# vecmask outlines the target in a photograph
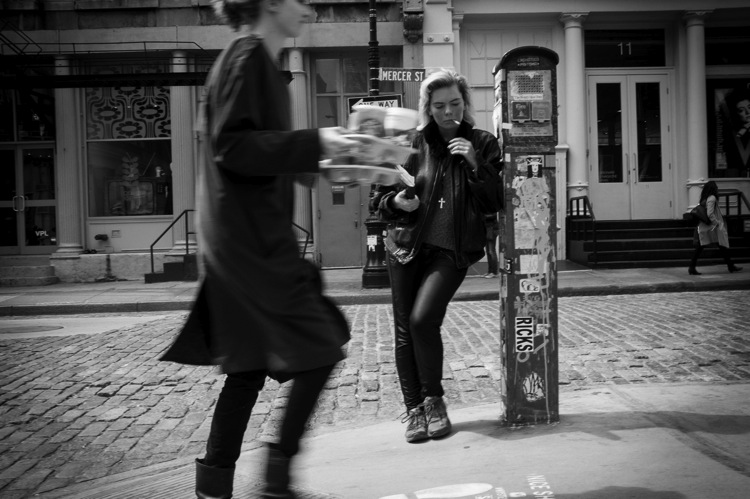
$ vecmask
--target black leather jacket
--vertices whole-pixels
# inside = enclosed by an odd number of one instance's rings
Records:
[[[483,214],[496,212],[501,208],[497,206],[498,177],[502,168],[502,155],[497,139],[488,132],[474,128],[465,121],[458,128],[457,136],[470,140],[476,152],[478,168],[474,173],[462,157],[450,155],[447,144],[440,134],[437,124],[430,122],[414,139],[413,146],[418,152],[410,156],[403,167],[415,177],[415,191],[420,201],[419,208],[411,213],[393,207],[391,199],[406,185],[379,186],[372,199],[370,207],[388,227],[385,245],[389,252],[402,264],[411,261],[419,251],[425,232],[423,228],[432,221],[438,199],[432,195],[444,171],[452,164],[453,195],[456,263],[459,268],[465,268],[482,258],[484,253],[485,233]]]

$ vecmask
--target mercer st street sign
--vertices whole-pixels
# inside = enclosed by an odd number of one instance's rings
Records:
[[[425,78],[425,69],[419,68],[391,68],[386,67],[380,68],[379,77],[380,81],[389,81],[412,82],[422,82]]]
[[[361,105],[384,107],[401,107],[402,99],[401,94],[396,94],[394,95],[382,95],[376,96],[352,97],[347,99],[350,112],[353,112],[353,107]]]

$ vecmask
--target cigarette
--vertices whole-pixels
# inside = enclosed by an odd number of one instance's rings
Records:
[[[462,124],[461,123],[460,121],[456,120],[451,120],[458,125]]]

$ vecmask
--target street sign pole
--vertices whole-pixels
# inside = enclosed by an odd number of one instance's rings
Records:
[[[379,68],[380,62],[377,35],[377,13],[375,0],[369,0],[369,27],[370,37],[368,45],[369,90],[369,95],[374,96],[379,95]]]
[[[386,253],[384,242],[384,236],[386,228],[386,223],[380,221],[368,203],[369,216],[364,223],[366,230],[366,253],[367,259],[363,269],[362,284],[363,288],[383,288],[390,287],[390,281],[387,268]],[[377,35],[377,13],[375,0],[369,0],[369,18],[370,38],[368,46],[369,96],[374,97],[379,95],[379,68],[380,62]],[[370,188],[370,201],[375,196],[375,185]]]

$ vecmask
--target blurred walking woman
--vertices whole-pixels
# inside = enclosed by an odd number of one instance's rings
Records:
[[[442,388],[443,346],[440,329],[449,303],[466,275],[468,267],[483,257],[485,244],[484,214],[497,211],[496,203],[501,154],[497,139],[490,133],[474,128],[468,82],[465,77],[447,69],[430,74],[420,87],[420,126],[412,145],[418,152],[411,155],[403,167],[416,179],[413,191],[402,186],[381,187],[371,201],[381,220],[389,222],[386,240],[395,324],[395,355],[398,374],[406,409],[406,441],[411,442],[444,436],[451,430]]]
[[[206,79],[207,96],[203,109],[205,157],[199,173],[197,203],[197,230],[202,276],[197,299],[182,331],[162,359],[188,364],[219,365],[226,378],[214,410],[205,456],[196,460],[196,493],[199,498],[232,498],[234,471],[252,409],[268,375],[282,383],[293,379],[277,442],[268,445],[263,498],[294,498],[289,488],[289,461],[297,453],[307,420],[334,365],[344,357],[341,347],[349,340],[348,325],[340,312],[322,293],[318,268],[301,258],[292,225],[295,174],[317,173],[319,157],[331,157],[354,143],[340,136],[337,129],[291,130],[291,113],[287,83],[276,62],[287,37],[297,37],[313,11],[301,0],[214,0],[215,11],[239,34],[219,56]]]
[[[700,204],[705,206],[711,224],[700,222],[696,228],[694,236],[694,253],[690,264],[689,271],[689,275],[700,275],[696,268],[698,259],[704,247],[713,244],[717,244],[719,249],[720,254],[724,260],[730,273],[740,271],[742,267],[738,267],[733,264],[729,255],[729,241],[728,234],[724,220],[718,201],[718,187],[715,181],[708,181],[703,187],[700,198]]]

